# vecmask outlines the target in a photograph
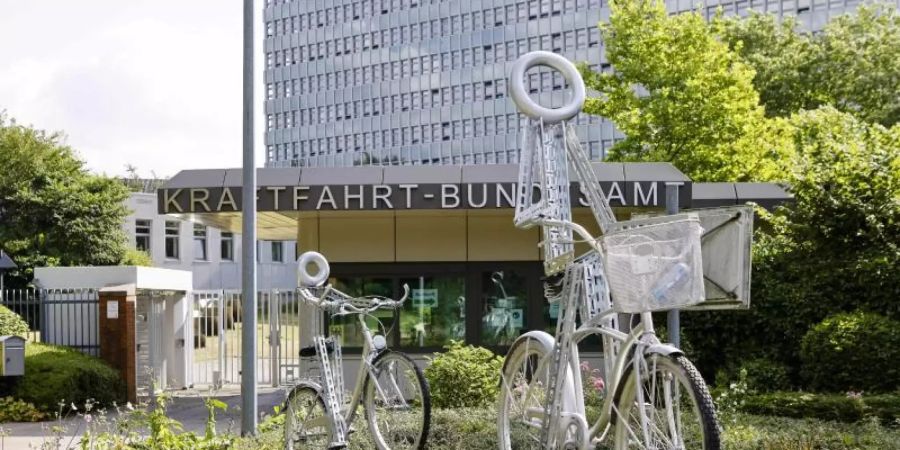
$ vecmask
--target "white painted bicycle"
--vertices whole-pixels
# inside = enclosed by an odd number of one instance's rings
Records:
[[[328,285],[323,285],[328,277],[328,264],[323,256],[314,252],[306,252],[298,260],[300,278],[304,287],[298,288],[298,299],[327,312],[332,316],[353,315],[357,316],[363,337],[363,349],[355,386],[349,399],[345,395],[344,389],[341,345],[337,337],[317,333],[313,338],[314,345],[300,350],[300,357],[318,359],[318,377],[308,377],[295,385],[289,394],[285,406],[285,446],[286,450],[305,449],[337,449],[346,447],[352,430],[351,426],[359,406],[363,406],[369,431],[379,450],[424,449],[430,426],[430,394],[428,385],[420,368],[405,354],[387,349],[384,334],[372,333],[365,319],[378,309],[395,309],[400,307],[409,295],[409,288],[404,284],[404,295],[399,301],[376,296],[352,297]],[[306,264],[316,264],[319,271],[311,276],[306,270]]]
[[[513,66],[509,90],[520,111],[529,117],[520,160],[516,227],[542,227],[546,298],[560,307],[555,337],[541,330],[520,335],[510,348],[504,362],[498,408],[498,426],[500,449],[593,449],[602,444],[616,449],[719,450],[720,432],[712,399],[702,377],[679,348],[660,342],[655,333],[651,311],[674,309],[699,303],[705,298],[700,243],[701,228],[696,214],[684,214],[618,223],[573,129],[565,123],[581,110],[586,95],[582,79],[573,65],[561,56],[546,52],[535,52],[522,56]],[[523,83],[526,70],[545,65],[561,72],[574,92],[573,100],[563,108],[547,109],[532,101]],[[606,392],[601,405],[586,405],[578,345],[591,336],[599,336],[603,344]],[[575,171],[582,192],[604,235],[595,237],[571,219],[569,167]],[[619,329],[619,313],[635,314],[641,320],[626,332]],[[590,246],[589,252],[575,259],[573,233]]]

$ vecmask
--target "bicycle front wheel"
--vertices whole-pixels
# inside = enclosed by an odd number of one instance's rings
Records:
[[[377,356],[373,362],[371,376],[367,377],[364,394],[365,408],[369,429],[373,439],[380,450],[424,449],[430,426],[430,394],[427,382],[420,368],[405,354],[387,350]]]
[[[301,384],[294,387],[288,397],[285,407],[285,422],[284,426],[285,436],[285,450],[314,449],[322,449],[331,443],[331,431],[324,400],[319,390],[308,384]]]
[[[721,446],[718,424],[712,399],[706,385],[698,371],[685,356],[652,353],[641,359],[637,377],[633,365],[629,366],[622,378],[623,387],[617,405],[615,427],[615,446],[616,450],[637,449],[682,450],[720,450]]]

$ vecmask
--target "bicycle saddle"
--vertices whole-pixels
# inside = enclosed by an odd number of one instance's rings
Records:
[[[300,357],[312,357],[317,355],[317,347],[314,345],[306,347],[300,349],[299,354]],[[330,354],[334,352],[334,342],[329,340],[326,345],[327,352]]]

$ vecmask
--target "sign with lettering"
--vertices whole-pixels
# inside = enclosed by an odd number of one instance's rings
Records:
[[[257,190],[257,210],[262,211],[343,211],[366,210],[459,209],[489,209],[514,208],[518,197],[516,183],[453,183],[433,184],[409,183],[405,184],[392,184],[261,186]],[[241,187],[198,188],[165,188],[158,191],[158,207],[161,214],[180,213],[212,213],[241,211]],[[614,181],[600,183],[601,188],[613,207],[664,207],[666,181]],[[690,206],[691,192],[690,182],[667,182],[679,187],[679,202],[682,207]],[[586,207],[587,203],[576,183],[570,188],[575,207]]]
[[[419,308],[417,307],[432,308],[437,307],[438,301],[438,289],[412,289],[412,303],[413,307]]]

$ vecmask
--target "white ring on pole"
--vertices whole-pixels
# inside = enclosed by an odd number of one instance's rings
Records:
[[[554,123],[570,119],[579,113],[584,103],[586,94],[582,77],[573,64],[561,55],[545,51],[534,51],[521,56],[513,65],[510,77],[509,90],[510,96],[520,112],[534,119],[543,119],[543,123]],[[552,68],[560,72],[567,81],[573,92],[571,101],[560,108],[546,108],[533,101],[525,88],[525,73],[534,66],[544,66]]]
[[[330,270],[329,264],[326,258],[319,252],[309,251],[302,254],[298,259],[298,277],[301,285],[308,287],[322,286],[328,278]],[[314,276],[307,271],[308,264],[314,264],[318,270]]]

